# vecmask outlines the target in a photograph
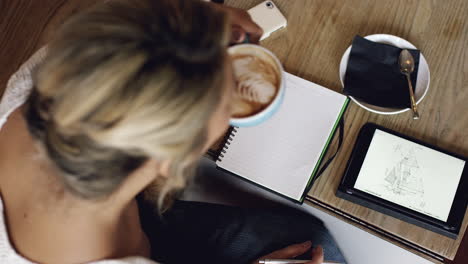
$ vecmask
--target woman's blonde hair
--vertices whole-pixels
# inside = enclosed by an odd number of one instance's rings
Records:
[[[63,26],[53,42],[49,45],[47,57],[37,70],[34,89],[28,101],[25,114],[30,132],[45,146],[49,156],[61,173],[64,186],[75,195],[87,199],[96,199],[108,196],[133,171],[150,158],[171,161],[170,174],[163,189],[163,194],[172,189],[183,187],[206,142],[207,123],[218,105],[223,91],[225,54],[228,38],[227,18],[225,14],[198,0],[144,0],[124,1],[115,0],[99,5],[71,19]]]

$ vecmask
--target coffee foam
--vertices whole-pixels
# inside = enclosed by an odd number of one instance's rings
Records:
[[[258,113],[268,106],[272,102],[279,90],[281,74],[275,60],[268,54],[260,49],[249,47],[244,47],[230,51],[234,71],[237,83],[234,98],[234,102],[233,117],[246,117]]]

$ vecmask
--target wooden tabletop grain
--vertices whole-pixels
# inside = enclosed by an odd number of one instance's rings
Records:
[[[276,4],[288,19],[287,29],[268,38],[262,45],[272,50],[281,60],[286,71],[339,92],[343,89],[338,76],[340,59],[356,34],[363,36],[380,33],[396,35],[410,41],[423,53],[429,64],[431,75],[430,89],[426,97],[419,106],[421,120],[412,121],[410,112],[397,115],[387,116],[370,113],[351,102],[345,116],[345,131],[344,146],[330,167],[314,185],[309,194],[309,201],[315,205],[336,213],[348,221],[352,219],[366,223],[363,228],[376,234],[388,234],[387,238],[403,246],[418,249],[430,255],[453,259],[462,240],[468,221],[466,216],[459,239],[455,240],[437,234],[336,197],[335,193],[342,176],[359,130],[367,122],[373,122],[464,156],[468,156],[468,51],[468,25],[466,15],[468,11],[468,1],[437,1],[423,0],[419,1],[333,0],[274,0]],[[247,9],[263,1],[241,0],[233,0],[226,4]]]
[[[352,219],[366,223],[365,230],[376,233],[387,233],[393,237],[387,238],[395,242],[399,241],[400,246],[417,248],[421,251],[450,259],[454,259],[468,222],[468,217],[465,218],[460,236],[456,241],[336,197],[335,193],[344,171],[346,164],[360,128],[367,122],[373,122],[464,156],[468,156],[468,51],[468,25],[466,16],[468,9],[468,1],[405,1],[383,1],[355,0],[351,1],[309,0],[274,0],[288,20],[288,26],[286,30],[277,33],[261,44],[272,50],[282,61],[286,71],[339,92],[342,90],[338,74],[340,59],[356,34],[363,36],[379,33],[392,34],[408,40],[421,50],[428,62],[431,74],[430,90],[419,107],[421,119],[417,121],[412,120],[410,112],[389,116],[375,114],[367,111],[351,102],[345,116],[345,133],[344,146],[330,167],[314,185],[309,194],[309,200],[317,206],[328,208],[346,219]],[[226,2],[236,7],[249,8],[262,1],[236,0]]]
[[[455,241],[335,197],[335,192],[359,130],[365,122],[373,122],[454,152],[468,156],[468,54],[466,50],[468,41],[468,25],[466,17],[468,10],[468,1],[462,0],[437,1],[433,0],[348,0],[273,0],[289,20],[287,29],[276,33],[262,43],[279,57],[288,72],[337,91],[341,91],[338,71],[340,58],[356,34],[364,36],[377,33],[393,34],[408,40],[421,50],[428,62],[431,73],[431,84],[429,92],[419,107],[421,120],[413,121],[409,112],[393,116],[383,116],[368,112],[351,103],[346,113],[346,133],[344,146],[332,165],[316,183],[308,195],[311,204],[355,224],[351,219],[362,222],[361,228],[408,249],[417,248],[428,251],[425,257],[431,254],[451,259],[457,254],[454,262],[445,259],[445,263],[467,263],[468,241],[466,237],[457,253],[463,234]],[[73,14],[97,2],[96,0],[0,0],[0,95],[4,89],[9,76],[36,50],[48,41],[60,24]],[[261,0],[226,0],[227,5],[248,9],[263,1]],[[462,231],[466,229],[468,217],[465,217]]]

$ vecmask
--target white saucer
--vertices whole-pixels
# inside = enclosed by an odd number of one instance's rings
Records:
[[[429,90],[430,80],[430,71],[427,62],[422,53],[420,53],[419,66],[415,91],[415,98],[417,105],[421,102]],[[417,49],[414,45],[407,41],[399,37],[386,34],[375,34],[364,37],[367,39],[375,42],[389,44],[400,48]],[[367,110],[375,113],[389,115],[402,113],[411,109],[407,108],[402,109],[381,107],[365,103],[356,98],[349,96],[356,104]],[[342,86],[344,87],[344,79],[351,49],[350,45],[342,57],[340,64],[340,78]]]

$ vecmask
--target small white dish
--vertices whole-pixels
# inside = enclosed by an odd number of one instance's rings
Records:
[[[419,62],[419,66],[415,91],[415,96],[416,104],[419,104],[424,98],[429,90],[430,82],[430,73],[428,63],[421,52]],[[375,34],[364,37],[367,39],[379,43],[383,43],[395,46],[401,48],[412,49],[416,49],[415,46],[406,40],[396,36],[387,34]],[[402,109],[381,107],[369,104],[351,96],[349,96],[357,105],[369,111],[380,114],[389,115],[402,113],[411,109],[409,108],[404,108]],[[343,55],[340,64],[340,79],[343,89],[344,87],[344,80],[351,49],[350,45]]]

